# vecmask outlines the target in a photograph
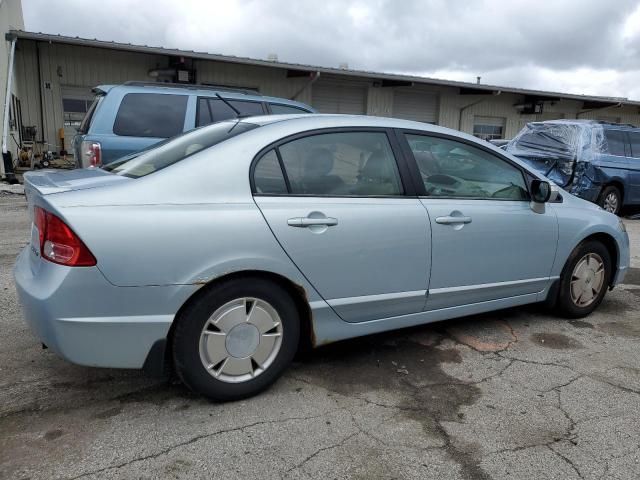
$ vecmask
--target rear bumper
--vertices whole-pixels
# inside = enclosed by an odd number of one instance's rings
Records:
[[[14,269],[15,283],[26,321],[35,335],[54,352],[70,362],[87,366],[121,368],[142,368],[155,341],[165,339],[176,312],[182,304],[197,288],[193,286],[116,287],[109,283],[96,267],[65,267],[44,261],[39,261],[36,268],[29,258],[32,254],[27,246],[19,256]]]

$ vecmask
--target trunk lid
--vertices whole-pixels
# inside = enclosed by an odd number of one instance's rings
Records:
[[[57,193],[101,187],[129,180],[125,177],[112,174],[104,170],[97,168],[91,168],[87,169],[80,169],[59,171],[53,170],[30,171],[24,174],[24,184],[27,194],[36,192],[41,195],[46,195]]]
[[[119,175],[115,175],[101,169],[95,168],[90,169],[60,170],[49,170],[29,171],[24,174],[24,187],[30,216],[33,221],[33,211],[34,205],[41,203],[37,201],[37,197],[45,197],[49,195],[72,191],[77,191],[96,188],[124,183],[132,180]]]

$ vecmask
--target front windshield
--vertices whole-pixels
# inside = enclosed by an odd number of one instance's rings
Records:
[[[196,129],[157,144],[150,148],[116,161],[103,167],[105,171],[132,178],[139,178],[153,173],[176,163],[200,151],[222,142],[228,139],[258,127],[257,125],[234,120],[221,122]]]

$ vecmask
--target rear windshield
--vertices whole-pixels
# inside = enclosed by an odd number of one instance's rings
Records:
[[[126,157],[103,167],[103,169],[112,173],[132,178],[137,178],[145,176],[160,170],[176,163],[198,152],[245,132],[255,129],[258,125],[237,121],[225,121],[208,126],[196,129],[181,135],[156,144],[152,148],[142,151],[135,155]]]
[[[78,133],[82,134],[86,134],[88,132],[91,122],[92,118],[97,107],[104,97],[104,94],[98,94],[94,99],[83,119],[78,129],[77,128]]]

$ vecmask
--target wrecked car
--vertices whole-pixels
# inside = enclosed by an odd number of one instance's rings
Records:
[[[623,206],[636,205],[640,204],[640,129],[633,126],[589,120],[555,120],[529,123],[506,146],[506,151],[516,156],[572,194],[597,204],[611,213],[618,214]]]

